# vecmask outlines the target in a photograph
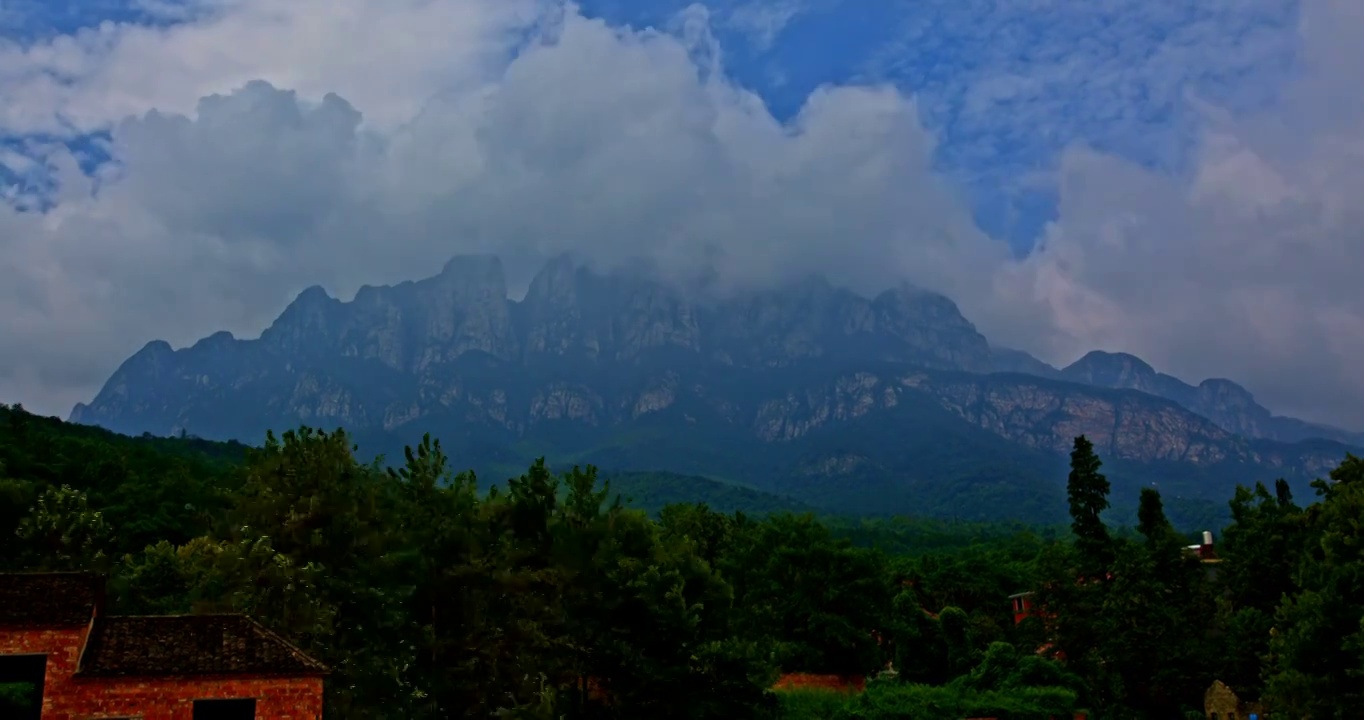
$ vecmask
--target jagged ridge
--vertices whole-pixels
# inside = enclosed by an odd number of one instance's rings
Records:
[[[316,287],[305,290],[257,340],[239,340],[221,332],[183,350],[152,342],[122,365],[91,404],[77,406],[70,419],[130,433],[189,431],[205,437],[256,440],[265,430],[299,424],[342,425],[390,451],[398,435],[433,431],[493,466],[517,464],[521,447],[632,469],[742,476],[753,482],[806,484],[826,495],[830,482],[882,493],[921,492],[930,476],[945,484],[985,477],[1042,491],[1040,469],[1084,432],[1114,461],[1173,467],[1188,476],[1226,467],[1307,477],[1337,463],[1344,449],[1330,444],[1289,445],[1250,439],[1302,439],[1289,418],[1274,418],[1238,386],[1219,379],[1191,387],[1130,356],[1095,353],[1060,371],[1017,351],[993,348],[948,298],[903,285],[868,299],[818,279],[711,302],[694,302],[671,286],[639,272],[594,273],[563,258],[550,263],[534,278],[523,301],[509,300],[501,263],[492,256],[454,258],[434,277],[389,287],[365,287],[347,304]],[[914,468],[921,460],[868,444],[868,422],[910,428],[928,439],[951,436],[980,456],[966,463],[944,456],[933,469]],[[781,449],[756,465],[741,459],[758,448]]]

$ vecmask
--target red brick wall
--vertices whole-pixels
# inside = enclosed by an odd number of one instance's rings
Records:
[[[20,630],[0,628],[0,654],[44,654],[48,655],[45,678],[43,719],[68,716],[56,714],[54,699],[70,693],[71,681],[88,628],[81,627],[69,629]]]
[[[787,673],[780,676],[773,689],[780,690],[815,689],[830,690],[846,692],[862,692],[866,686],[865,676],[857,676],[824,675],[804,673]]]
[[[206,677],[202,678],[164,678],[74,679],[67,694],[53,699],[53,714],[44,713],[43,720],[83,720],[87,718],[133,716],[149,720],[192,720],[194,699],[242,698],[253,697],[257,699],[256,717],[261,720],[317,720],[321,718],[323,686],[321,678],[274,678]]]
[[[257,717],[261,720],[318,720],[322,713],[323,682],[321,678],[213,677],[195,678],[73,678],[87,629],[17,631],[0,628],[0,654],[20,654],[41,653],[48,655],[44,692],[43,720],[86,720],[105,717],[138,717],[144,720],[191,720],[194,699],[238,698],[253,697],[257,699]]]

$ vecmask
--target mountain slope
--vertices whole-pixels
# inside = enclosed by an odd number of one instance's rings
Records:
[[[1276,416],[1256,402],[1252,394],[1243,387],[1227,379],[1206,379],[1197,386],[1192,386],[1170,375],[1156,372],[1149,364],[1130,354],[1093,351],[1059,372],[1056,377],[1102,387],[1137,390],[1169,399],[1212,420],[1225,430],[1245,436],[1290,442],[1319,438],[1357,445],[1364,445],[1364,433],[1352,432],[1287,417]]]
[[[395,453],[426,431],[441,437],[461,464],[492,472],[544,455],[556,463],[590,462],[615,471],[666,471],[721,478],[839,510],[1053,518],[1059,509],[1064,455],[1075,435],[1088,434],[1125,486],[1158,480],[1175,495],[1224,503],[1233,474],[1237,480],[1311,477],[1337,464],[1346,447],[1334,442],[1294,443],[1248,438],[1192,410],[1177,386],[1149,382],[1145,372],[1111,372],[1097,360],[1040,377],[1046,366],[1022,353],[995,350],[947,298],[903,285],[867,299],[817,279],[711,302],[695,302],[642,272],[595,274],[562,259],[546,265],[521,301],[508,300],[500,263],[493,257],[462,257],[430,279],[361,291],[346,304],[317,288],[306,290],[254,341],[218,333],[180,351],[155,341],[122,364],[91,404],[76,406],[71,419],[134,434],[190,432],[204,437],[255,440],[268,429],[305,424],[347,427],[368,451]]]
[[[788,512],[800,514],[816,510],[811,507],[785,497],[705,478],[664,472],[620,472],[607,477],[612,496],[619,495],[625,504],[654,514],[671,503],[704,503],[712,510],[723,513],[742,512],[749,515],[762,515]]]

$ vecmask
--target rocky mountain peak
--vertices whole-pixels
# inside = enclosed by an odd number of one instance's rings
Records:
[[[1060,376],[1060,371],[1054,367],[1026,352],[1020,350],[1004,347],[992,347],[991,369],[995,372],[1001,372],[1025,374],[1048,378],[1056,378]]]
[[[963,316],[955,302],[945,296],[906,283],[902,283],[881,293],[873,300],[873,305],[884,323],[891,327],[903,327],[911,325],[922,325],[975,333],[976,327]]]
[[[387,322],[392,329],[391,336],[405,346],[416,368],[424,368],[433,364],[452,361],[469,351],[480,351],[505,360],[515,359],[520,351],[512,321],[505,274],[501,259],[491,255],[459,255],[447,262],[438,275],[415,283],[407,292],[393,298],[391,310],[385,309]]]
[[[273,323],[261,334],[261,341],[284,352],[304,352],[321,337],[329,337],[335,330],[335,318],[341,305],[340,301],[333,298],[319,285],[313,285],[300,292]]]
[[[190,349],[195,352],[214,352],[225,348],[236,342],[236,339],[232,333],[228,331],[218,331],[196,342]]]
[[[905,283],[880,293],[872,302],[878,330],[896,338],[911,348],[920,362],[930,366],[964,370],[974,372],[989,372],[992,354],[988,341],[960,311],[956,303],[945,296]]]
[[[298,321],[308,318],[315,318],[340,302],[328,294],[321,285],[313,285],[300,292],[275,321],[278,325],[281,321]]]
[[[1363,434],[1308,423],[1292,418],[1274,416],[1268,409],[1258,404],[1247,389],[1232,381],[1218,378],[1205,380],[1195,387],[1174,376],[1158,372],[1144,361],[1130,354],[1093,351],[1059,372],[1062,379],[1101,387],[1136,390],[1171,400],[1211,420],[1226,431],[1245,436],[1294,442],[1310,438],[1321,438],[1348,443],[1359,443],[1364,438]]]
[[[1116,353],[1096,350],[1088,353],[1061,371],[1069,379],[1106,387],[1132,387],[1139,382],[1154,377],[1158,374],[1153,367],[1136,356],[1126,353]]]
[[[446,412],[472,391],[461,375],[475,368],[496,369],[510,379],[545,371],[568,377],[614,378],[664,366],[672,372],[712,372],[726,366],[750,370],[784,368],[798,373],[868,363],[964,373],[1020,372],[1086,385],[1134,390],[1170,400],[1239,435],[1287,440],[1309,437],[1348,438],[1355,436],[1268,414],[1245,389],[1227,380],[1208,380],[1196,387],[1159,372],[1132,354],[1095,351],[1060,371],[1022,352],[992,347],[949,297],[904,283],[869,298],[816,276],[701,301],[663,279],[657,268],[630,266],[602,274],[563,256],[546,263],[534,277],[523,301],[509,300],[502,260],[489,254],[452,257],[436,275],[392,286],[362,287],[351,302],[341,302],[316,285],[302,290],[258,340],[238,340],[225,331],[205,338],[186,351],[175,352],[164,342],[152,342],[126,361],[91,405],[77,407],[75,418],[120,423],[149,418],[193,395],[204,400],[233,396],[240,384],[267,377],[289,385],[286,406],[300,417],[386,417],[384,425],[409,421],[425,412]],[[360,378],[380,377],[421,391],[393,406],[368,407],[354,398],[371,391]],[[555,406],[570,414],[603,416],[603,394],[569,398],[561,387]],[[181,421],[177,412],[165,411],[146,427],[172,427]],[[482,396],[480,408],[504,407],[511,395]],[[651,403],[677,388],[661,388]]]
[[[1246,408],[1259,407],[1252,393],[1241,385],[1230,380],[1221,378],[1213,378],[1202,381],[1198,387],[1200,394],[1210,399],[1225,405]]]
[[[529,286],[523,304],[535,306],[577,301],[580,278],[580,269],[569,256],[559,256],[546,263],[534,276]]]
[[[174,354],[174,350],[168,342],[159,339],[148,342],[136,353],[130,358],[128,362],[132,362],[135,360],[149,361],[154,361],[168,358]]]
[[[586,307],[591,304],[591,291],[592,277],[586,269],[579,266],[568,256],[560,256],[549,261],[534,276],[519,307],[523,340],[523,351],[527,357],[572,355],[596,358],[602,351],[602,327],[590,320],[595,313]]]
[[[1066,380],[1101,387],[1136,390],[1168,399],[1208,416],[1208,409],[1201,404],[1198,390],[1174,376],[1158,372],[1147,362],[1131,354],[1120,352],[1092,351],[1060,371],[1060,377]]]
[[[292,304],[301,307],[317,307],[324,306],[333,299],[322,286],[316,284],[303,289],[296,297]]]
[[[176,353],[169,343],[163,340],[154,340],[145,344],[142,348],[127,359],[114,374],[115,378],[121,375],[154,375],[175,362]]]
[[[176,354],[170,344],[163,340],[152,340],[122,363],[89,405],[80,402],[73,408],[70,418],[72,422],[97,422],[101,417],[102,412],[111,406],[118,407],[126,405],[139,391],[158,386],[164,379],[174,373],[177,360]]]

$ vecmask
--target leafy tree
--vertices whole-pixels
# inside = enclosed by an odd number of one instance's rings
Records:
[[[1275,614],[1282,600],[1296,592],[1296,574],[1305,550],[1308,529],[1307,516],[1293,501],[1287,483],[1279,479],[1273,496],[1261,482],[1250,488],[1238,486],[1230,503],[1232,522],[1225,530],[1218,550],[1223,561],[1218,565],[1221,596],[1217,617],[1222,651],[1219,655],[1218,676],[1243,698],[1258,699],[1263,691],[1262,670],[1274,624]]]
[[[872,684],[866,692],[850,700],[836,717],[840,719],[883,720],[910,718],[917,720],[957,720],[975,717],[1000,717],[1023,720],[1046,720],[1050,718],[1072,716],[1077,706],[1075,692],[1059,687],[1024,687],[1005,690],[975,690],[955,684],[941,686],[906,684]]]
[[[883,663],[875,632],[884,629],[891,594],[883,558],[877,553],[851,547],[849,542],[836,539],[812,516],[777,515],[759,524],[739,528],[734,548],[721,567],[735,589],[735,603],[742,615],[740,626],[776,640],[779,645],[778,660],[783,670],[851,675],[875,672]]]
[[[1008,595],[1021,588],[1030,588],[1034,582],[1035,562],[1044,545],[1034,536],[1024,534],[1003,539],[984,541],[967,547],[927,552],[918,557],[892,560],[897,575],[912,586],[925,606],[939,608],[950,606],[959,607],[970,615],[973,632],[983,644],[1002,639],[1011,631],[1013,620],[1009,603],[1001,601],[1001,595]]]
[[[1198,559],[1183,552],[1172,530],[1158,522],[1153,529],[1154,544],[1143,546],[1127,544],[1120,547],[1112,578],[1103,588],[1104,597],[1099,611],[1101,634],[1099,653],[1105,664],[1104,671],[1113,675],[1115,692],[1109,712],[1124,708],[1140,717],[1178,717],[1186,705],[1196,705],[1212,679],[1207,630],[1213,626],[1215,604]]]
[[[1360,541],[1364,510],[1364,460],[1351,455],[1330,474],[1330,481],[1313,482],[1323,501],[1309,510],[1311,540],[1295,576],[1299,588],[1280,605],[1270,643],[1266,695],[1277,712],[1293,717],[1306,718],[1364,717],[1364,621],[1364,545]]]
[[[658,520],[661,531],[666,539],[689,542],[700,557],[712,566],[716,566],[733,541],[736,521],[734,517],[716,512],[703,503],[699,504],[673,504],[665,506],[660,512]]]
[[[938,617],[946,647],[946,659],[949,676],[955,678],[964,674],[975,665],[976,655],[967,614],[959,608],[947,607],[940,612]]]
[[[893,599],[889,624],[891,645],[894,653],[894,668],[899,679],[905,682],[924,683],[941,683],[950,679],[947,643],[940,622],[923,609],[912,589],[904,587]]]
[[[137,590],[143,590],[142,596],[163,603],[172,602],[174,597],[159,596],[151,589],[158,584],[164,588],[172,587],[173,580],[167,575],[167,568],[178,567],[186,590],[183,600],[193,612],[238,612],[250,615],[329,664],[336,653],[337,617],[342,609],[324,593],[327,569],[315,563],[300,563],[274,548],[270,539],[247,528],[242,528],[242,538],[237,540],[218,540],[197,538],[169,554],[167,546],[150,547],[128,578],[133,600],[139,600]]]
[[[22,544],[20,552],[32,558],[31,566],[49,570],[103,569],[107,565],[108,557],[105,551],[114,533],[100,510],[92,509],[85,494],[64,485],[48,489],[39,496],[29,514],[20,521],[16,533]]]
[[[406,588],[390,587],[385,579],[395,572],[396,551],[404,539],[387,531],[394,500],[376,465],[356,463],[350,439],[343,431],[326,432],[304,427],[278,438],[269,433],[263,448],[248,454],[245,482],[237,496],[227,541],[239,547],[256,549],[262,542],[292,566],[316,573],[316,602],[331,612],[334,619],[324,633],[309,636],[306,646],[332,667],[336,680],[328,684],[328,708],[351,717],[381,715],[409,705],[412,695],[404,674],[413,653],[408,619],[402,608],[407,599]]]
[[[36,495],[33,483],[23,480],[4,477],[3,465],[0,465],[0,570],[22,567],[27,564],[18,531],[21,523],[34,505]]]
[[[146,547],[141,553],[125,555],[109,589],[114,606],[122,613],[140,615],[181,614],[191,611],[190,584],[191,571],[178,548],[165,540]]]
[[[1078,677],[1066,671],[1059,663],[1031,654],[1022,654],[1011,644],[1000,642],[990,644],[981,656],[979,663],[967,673],[953,681],[952,686],[971,691],[1007,691],[1028,688],[1062,688],[1075,692],[1082,683]]]
[[[489,564],[483,553],[489,543],[481,527],[483,509],[476,494],[477,478],[471,473],[452,474],[439,442],[426,435],[415,449],[405,448],[405,466],[387,470],[397,498],[391,530],[403,541],[392,558],[394,586],[407,589],[412,638],[413,660],[404,677],[413,690],[413,713],[439,717],[461,714],[474,706],[486,710],[496,704],[488,694],[498,689],[480,686],[486,681],[470,665],[467,651],[474,639],[469,614],[480,601],[477,593],[483,590]]]
[[[300,428],[253,449],[185,438],[128,438],[0,407],[0,559],[13,569],[108,568],[113,611],[143,613],[230,611],[250,614],[330,665],[327,714],[341,717],[674,718],[772,718],[776,669],[844,674],[875,673],[891,656],[899,678],[872,681],[863,695],[806,702],[807,718],[1049,717],[1087,705],[1098,718],[1179,717],[1198,703],[1214,675],[1290,717],[1318,718],[1362,715],[1358,668],[1364,667],[1364,563],[1357,537],[1364,508],[1364,463],[1351,456],[1318,487],[1319,502],[1298,508],[1286,482],[1237,489],[1218,564],[1205,564],[1188,552],[1154,489],[1140,493],[1138,536],[1111,535],[1101,519],[1109,489],[1089,442],[1077,438],[1069,482],[1073,543],[1060,542],[1058,529],[898,519],[867,521],[718,513],[703,505],[667,505],[655,520],[625,506],[591,466],[554,474],[542,459],[500,489],[481,493],[473,473],[459,473],[430,436],[405,451],[401,468],[358,462],[347,434]],[[1035,588],[1038,614],[1014,627],[1006,597]]]

